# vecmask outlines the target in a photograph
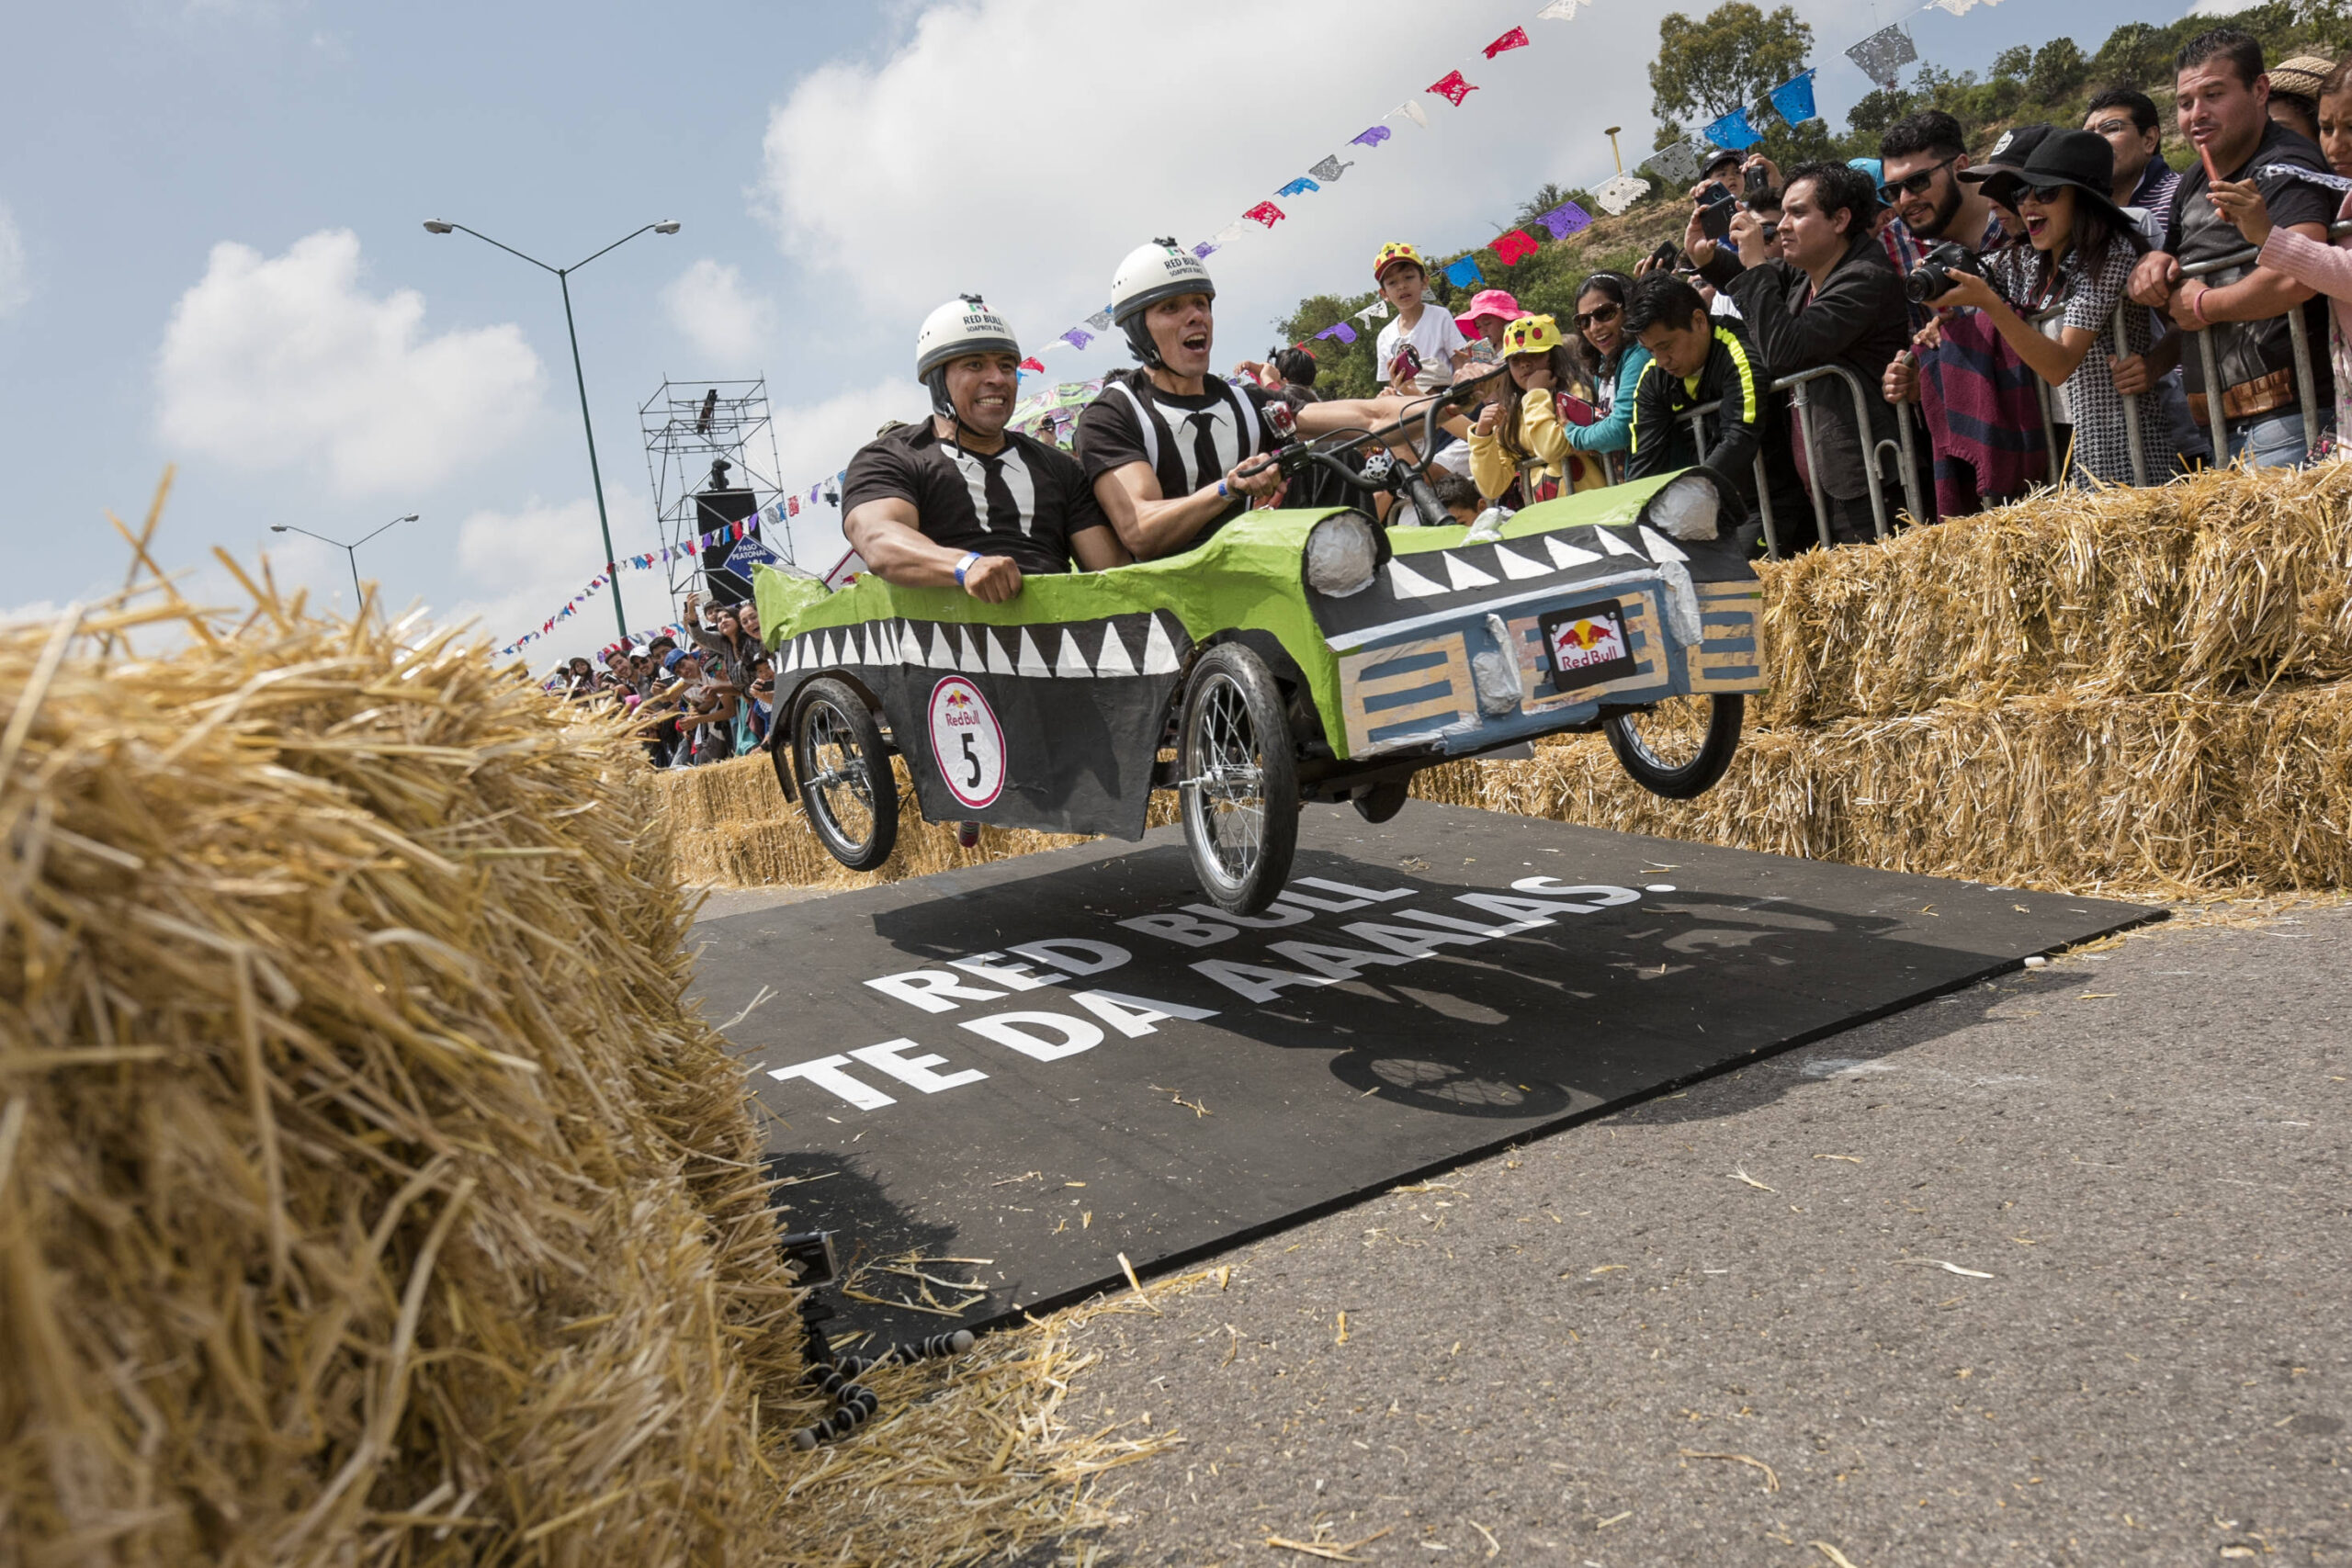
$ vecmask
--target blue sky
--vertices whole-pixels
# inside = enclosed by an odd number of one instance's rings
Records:
[[[1353,288],[1374,246],[1393,236],[1443,249],[1475,243],[1537,183],[1591,184],[1610,173],[1603,125],[1648,145],[1646,64],[1666,5],[1596,0],[1570,23],[1533,21],[1538,0],[1310,0],[1170,6],[987,0],[856,7],[779,0],[681,7],[417,3],[396,8],[294,0],[93,0],[19,15],[0,128],[0,457],[12,479],[0,530],[14,566],[0,611],[63,603],[119,585],[125,556],[102,513],[137,517],[166,462],[180,466],[157,555],[216,602],[227,592],[209,549],[269,553],[281,579],[348,601],[345,557],[267,527],[290,522],[345,539],[416,511],[360,557],[390,603],[477,618],[501,643],[545,617],[602,561],[555,280],[462,235],[429,237],[420,220],[446,216],[561,264],[659,217],[682,220],[680,235],[639,237],[574,278],[575,302],[616,549],[658,544],[635,410],[663,379],[765,374],[775,400],[786,482],[830,474],[883,418],[921,409],[908,375],[913,325],[950,293],[980,288],[1037,344],[1094,310],[1121,253],[1158,232],[1201,239],[1412,96],[1430,106],[1429,131],[1404,124],[1326,192],[1290,202],[1291,221],[1217,254],[1223,352],[1262,353],[1273,318],[1303,293]],[[2068,31],[2087,50],[2146,6],[2101,0],[2058,7],[2011,3],[1907,19],[1923,58],[1980,70],[1999,48]],[[1825,0],[1796,7],[1815,28],[1821,107],[1836,119],[1867,86],[1838,51],[1905,9]],[[613,634],[602,597],[533,655],[586,649]],[[623,575],[633,626],[668,619],[655,574]],[[1104,346],[1046,356],[1056,379],[1100,373],[1121,361]],[[1418,90],[1456,64],[1482,89],[1454,110]],[[1521,22],[1536,45],[1485,62],[1479,46]],[[833,546],[809,532],[804,559]]]

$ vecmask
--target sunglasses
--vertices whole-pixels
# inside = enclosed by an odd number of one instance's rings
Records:
[[[1882,201],[1891,205],[1903,195],[1924,196],[1931,186],[1937,173],[1957,162],[1958,154],[1896,181],[1879,186],[1878,194]]]
[[[1577,313],[1572,318],[1575,326],[1581,330],[1614,320],[1622,313],[1622,307],[1614,303],[1605,305],[1589,313]]]
[[[2063,194],[2072,187],[2063,185],[2050,186],[2030,185],[2021,187],[2020,195],[2029,196],[2037,202],[2046,205],[2055,203]]]

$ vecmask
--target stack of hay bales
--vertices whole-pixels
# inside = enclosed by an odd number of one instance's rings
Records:
[[[781,1263],[741,1075],[684,999],[689,916],[643,771],[612,727],[580,721],[481,648],[310,619],[267,592],[243,626],[163,606],[0,631],[0,1560],[161,1562],[728,1562],[766,1558],[778,1538],[780,1425],[802,1408],[795,1292]],[[185,648],[164,659],[130,655],[162,616]]]
[[[1750,728],[1730,774],[1693,802],[1661,801],[1631,784],[1598,736],[1544,747],[1532,761],[1461,764],[1422,775],[1418,792],[1442,800],[1639,832],[1894,869],[2031,885],[2199,892],[2344,886],[2352,861],[2352,465],[2326,464],[2306,471],[2211,472],[2158,489],[2047,494],[1998,512],[1907,532],[1884,545],[1808,555],[1765,569],[1770,692],[1750,704]]]
[[[922,822],[903,758],[893,760],[899,796],[898,841],[890,859],[870,874],[849,872],[827,852],[809,826],[800,803],[780,788],[771,758],[763,753],[722,763],[654,773],[650,776],[674,825],[678,871],[691,884],[729,886],[784,886],[840,887],[861,886],[1001,860],[1089,841],[1087,837],[984,827],[978,844],[968,850],[958,845],[955,824]],[[1152,799],[1150,824],[1173,821],[1174,796],[1162,792]]]

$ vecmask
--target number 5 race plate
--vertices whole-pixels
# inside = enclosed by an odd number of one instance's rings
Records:
[[[936,683],[929,700],[929,728],[935,759],[948,790],[959,804],[977,810],[991,805],[1001,793],[1004,777],[1004,744],[1001,728],[984,697],[966,678],[950,675]]]

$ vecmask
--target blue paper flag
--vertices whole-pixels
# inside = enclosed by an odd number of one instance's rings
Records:
[[[1280,187],[1275,194],[1278,197],[1290,197],[1311,192],[1317,192],[1321,187],[1314,179],[1305,176],[1300,176]]]
[[[1451,283],[1457,287],[1464,287],[1485,281],[1474,255],[1466,255],[1444,269],[1444,275]]]
[[[1771,91],[1770,98],[1777,113],[1792,127],[1816,117],[1813,83],[1814,71],[1808,70]]]
[[[1702,134],[1717,147],[1732,151],[1742,151],[1763,141],[1762,135],[1754,129],[1742,107],[1724,115],[1706,127]]]

